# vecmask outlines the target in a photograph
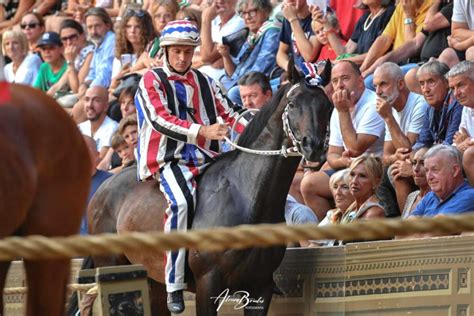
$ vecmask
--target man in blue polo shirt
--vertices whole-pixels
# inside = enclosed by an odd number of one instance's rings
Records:
[[[424,165],[425,167],[427,180],[431,190],[420,202],[412,214],[412,216],[425,216],[432,217],[438,215],[454,215],[474,211],[474,188],[469,185],[465,180],[462,171],[462,157],[460,152],[455,147],[441,144],[433,147],[425,154],[425,160]]]

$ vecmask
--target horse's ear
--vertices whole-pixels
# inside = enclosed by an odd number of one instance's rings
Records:
[[[327,59],[323,70],[320,75],[320,76],[322,79],[322,85],[323,87],[327,85],[330,81],[331,77],[332,65],[331,61],[328,59]]]
[[[289,82],[293,85],[297,83],[301,80],[302,76],[301,75],[296,68],[294,63],[294,59],[291,57],[290,57],[287,68],[287,77]]]

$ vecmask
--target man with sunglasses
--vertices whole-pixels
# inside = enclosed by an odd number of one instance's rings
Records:
[[[165,233],[175,230],[186,231],[188,226],[188,212],[193,213],[196,199],[196,176],[203,172],[206,167],[221,151],[221,142],[228,133],[228,124],[233,124],[237,114],[217,83],[199,71],[191,68],[195,48],[200,44],[199,32],[195,25],[186,20],[176,20],[168,23],[161,33],[160,44],[165,53],[163,67],[155,68],[145,73],[140,82],[135,101],[139,120],[138,172],[140,180],[146,180],[152,177],[160,181],[160,188],[170,205],[166,211],[164,227]],[[168,309],[173,313],[180,313],[184,310],[183,291],[187,286],[185,282],[185,265],[186,249],[166,253],[165,280],[168,293]],[[243,125],[237,125],[237,132],[243,131]],[[218,123],[217,117],[222,118],[226,123]]]

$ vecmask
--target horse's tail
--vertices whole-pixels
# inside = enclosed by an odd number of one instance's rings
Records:
[[[70,297],[69,300],[68,308],[67,309],[66,316],[72,316],[79,315],[79,305],[77,292],[73,292]],[[81,270],[89,269],[93,269],[95,267],[94,264],[93,258],[90,256],[88,256],[83,259],[81,267]]]

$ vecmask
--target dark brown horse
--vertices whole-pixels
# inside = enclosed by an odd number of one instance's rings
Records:
[[[82,215],[85,209],[91,176],[91,165],[84,141],[76,126],[63,109],[50,97],[36,89],[20,85],[12,85],[0,82],[0,217],[0,237],[33,235],[64,236],[78,233]],[[70,259],[64,260],[24,261],[28,284],[27,315],[59,316],[64,314],[66,284],[69,278]],[[3,290],[10,262],[0,262],[0,285]],[[4,300],[0,297],[2,307]]]
[[[284,221],[284,206],[291,182],[300,161],[300,157],[262,156],[235,150],[219,157],[198,180],[197,204],[191,229],[263,223],[279,223]],[[197,315],[216,315],[219,301],[211,298],[220,296],[225,291],[244,291],[260,302],[250,303],[245,315],[266,315],[271,299],[273,286],[273,271],[280,265],[286,247],[272,247],[243,250],[229,250],[219,253],[209,253],[190,250],[188,258],[194,279],[189,281],[190,289],[196,291]],[[282,115],[287,112],[287,121],[301,152],[308,161],[320,161],[324,154],[324,142],[331,109],[331,105],[322,88],[307,86],[295,71],[289,77],[292,83],[280,89],[271,102],[256,115],[239,140],[239,145],[257,150],[273,150],[286,146],[291,147],[292,143],[284,131]],[[136,170],[128,169],[121,174],[111,178],[97,192],[91,203],[88,212],[91,232],[113,231],[115,224],[118,233],[133,231],[150,231],[163,230],[164,211],[167,205],[155,181],[137,183],[135,179]],[[144,264],[153,280],[163,283],[164,279],[163,255],[159,253],[145,253],[135,252],[125,254],[131,262]],[[152,292],[152,298],[160,295]]]

